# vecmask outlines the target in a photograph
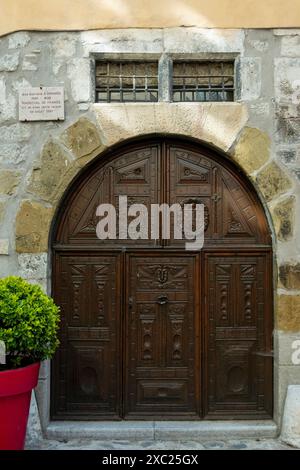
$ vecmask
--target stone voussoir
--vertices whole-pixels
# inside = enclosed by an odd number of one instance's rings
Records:
[[[104,147],[99,132],[96,126],[93,122],[86,118],[82,117],[63,132],[60,137],[61,142],[70,150],[77,159],[79,159],[91,153],[97,149],[99,149],[99,153]]]
[[[286,174],[275,162],[271,162],[260,171],[256,178],[256,182],[260,190],[267,201],[270,201],[288,191],[292,187],[292,183],[290,179]]]
[[[36,195],[47,202],[52,202],[61,181],[74,163],[75,162],[70,161],[68,154],[64,151],[63,147],[53,140],[49,140],[43,148],[41,156],[40,163],[33,169],[27,190],[28,192]]]
[[[135,104],[134,106],[125,103],[109,105],[94,105],[93,109],[105,140],[106,145],[110,146],[129,138],[152,134],[173,134],[188,136],[203,141],[223,150],[228,151],[245,125],[248,119],[247,107],[240,103],[162,103]]]
[[[294,229],[294,224],[295,202],[295,196],[290,196],[284,200],[276,205],[272,210],[273,219],[275,230],[277,236],[280,241],[285,241],[291,239],[293,235]]]
[[[252,173],[262,167],[268,160],[270,156],[270,137],[265,133],[256,128],[246,127],[243,130],[232,155],[235,161],[248,173]]]

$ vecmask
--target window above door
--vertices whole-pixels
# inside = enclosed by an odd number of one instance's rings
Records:
[[[182,57],[178,58],[163,54],[159,57],[132,59],[123,58],[95,59],[95,101],[99,103],[126,102],[157,102],[161,101],[186,102],[210,102],[235,101],[235,59],[191,59]]]

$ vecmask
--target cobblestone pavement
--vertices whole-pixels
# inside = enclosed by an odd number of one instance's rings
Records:
[[[73,440],[67,441],[45,440],[32,443],[25,448],[30,449],[53,450],[248,450],[260,449],[263,450],[291,450],[293,448],[276,439],[260,439],[230,440],[225,441],[221,440],[214,440],[197,442],[195,441],[163,441],[159,440],[131,441],[100,441],[83,439]]]

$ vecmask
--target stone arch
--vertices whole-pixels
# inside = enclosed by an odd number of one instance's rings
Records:
[[[48,241],[52,218],[65,191],[82,168],[95,158],[101,158],[105,151],[127,140],[153,134],[168,135],[176,135],[197,140],[232,158],[252,181],[259,193],[267,211],[271,209],[272,215],[269,219],[270,224],[273,216],[276,220],[276,233],[280,235],[286,226],[285,215],[280,214],[280,209],[276,212],[276,198],[287,194],[287,205],[290,212],[294,211],[294,202],[288,198],[291,182],[285,171],[270,159],[270,142],[268,136],[258,129],[246,127],[248,117],[246,107],[239,103],[207,103],[203,104],[193,103],[162,103],[150,104],[133,105],[127,104],[103,105],[94,105],[90,113],[86,114],[61,132],[46,142],[28,180],[25,197],[21,203],[16,223],[16,249],[18,253],[44,252],[48,250]],[[24,218],[31,221],[30,225],[24,223]],[[44,220],[42,226],[38,223],[40,219]],[[269,182],[271,173],[272,184]]]

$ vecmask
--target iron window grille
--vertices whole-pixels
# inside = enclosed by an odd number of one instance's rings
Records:
[[[98,61],[96,64],[96,102],[154,102],[158,101],[158,62],[126,61]]]
[[[174,102],[190,102],[194,101],[198,102],[215,101],[234,101],[234,61],[173,61],[173,72],[172,93]]]

